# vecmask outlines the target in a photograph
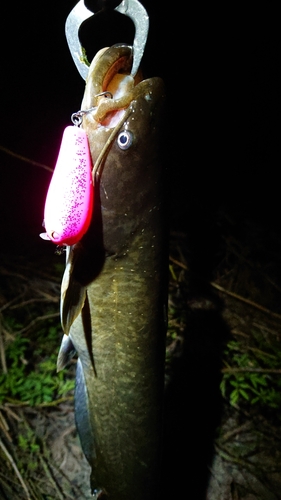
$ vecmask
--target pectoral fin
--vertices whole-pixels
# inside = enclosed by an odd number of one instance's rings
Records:
[[[76,350],[74,346],[70,337],[64,334],[62,340],[57,360],[57,372],[61,371],[70,361],[74,356],[76,354]]]
[[[78,357],[76,372],[75,402],[75,416],[76,424],[80,439],[82,448],[85,455],[90,464],[92,464],[96,458],[93,430],[90,420],[89,406],[87,390],[82,363]]]
[[[62,281],[61,292],[61,323],[65,335],[68,335],[71,325],[80,313],[84,304],[86,296],[86,287],[77,281],[74,276],[75,256],[72,246],[67,248],[66,266]]]

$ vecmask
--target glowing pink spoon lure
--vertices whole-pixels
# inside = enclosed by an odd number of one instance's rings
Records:
[[[93,201],[92,164],[87,136],[84,130],[76,126],[68,126],[64,131],[61,145],[57,161],[47,194],[44,213],[44,224],[46,232],[39,235],[44,239],[50,240],[57,245],[72,245],[78,242],[88,229],[92,217]]]

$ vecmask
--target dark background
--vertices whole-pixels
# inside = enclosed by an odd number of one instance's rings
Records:
[[[187,233],[188,251],[192,273],[207,282],[220,251],[223,231],[234,232],[236,236],[246,230],[255,234],[256,226],[264,237],[273,231],[280,236],[280,78],[281,38],[277,13],[269,10],[248,11],[235,4],[219,9],[200,3],[195,6],[182,1],[145,0],[144,4],[150,16],[150,32],[143,60],[145,76],[160,76],[165,81],[168,99],[163,152],[169,176],[170,222],[172,232]],[[54,167],[64,127],[70,124],[70,115],[79,109],[84,89],[84,82],[78,73],[69,52],[64,33],[65,20],[77,0],[51,0],[44,2],[29,0],[5,3],[1,15],[1,134],[0,145],[35,161]],[[171,390],[168,417],[165,458],[164,487],[167,498],[185,498],[196,482],[204,487],[210,439],[216,424],[219,402],[217,373],[221,340],[216,334],[224,330],[218,319],[208,315],[189,328],[195,332],[188,359],[185,354],[177,369],[179,374],[175,390]],[[1,165],[0,184],[1,246],[2,252],[33,255],[54,253],[54,246],[40,239],[45,199],[51,173],[0,151]],[[90,58],[99,48],[119,42],[133,43],[132,21],[113,12],[95,16],[88,27],[80,31]],[[201,348],[202,331],[205,339],[206,350]]]
[[[204,246],[208,253],[212,252],[212,238],[216,238],[216,214],[230,212],[239,218],[250,217],[279,231],[279,207],[280,67],[281,41],[280,31],[275,24],[276,12],[267,10],[247,12],[230,7],[220,10],[200,5],[196,8],[184,2],[145,1],[144,3],[150,16],[150,32],[143,60],[143,66],[146,76],[160,76],[165,80],[168,96],[166,130],[166,139],[162,149],[169,171],[172,228],[190,232],[191,240],[197,239],[199,251]],[[64,33],[65,19],[77,1],[72,0],[40,2],[33,0],[6,2],[1,13],[1,136],[0,145],[29,158],[54,168],[64,127],[70,124],[70,114],[79,109],[84,89],[84,82],[78,73],[70,55]],[[0,151],[1,165],[1,248],[27,249],[37,243],[42,251],[50,251],[50,244],[39,241],[46,192],[51,174],[47,171],[15,159]],[[84,26],[80,34],[90,57],[101,47],[119,42],[133,43],[133,24],[126,16],[112,12],[108,15],[95,15],[89,28]],[[87,6],[96,5],[97,1],[88,1]]]

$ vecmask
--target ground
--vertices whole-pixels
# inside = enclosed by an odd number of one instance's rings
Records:
[[[188,498],[203,500],[281,500],[281,440],[279,411],[281,398],[279,394],[280,380],[280,328],[281,322],[279,277],[280,273],[280,240],[277,234],[244,223],[244,228],[238,230],[234,222],[221,225],[224,216],[220,216],[220,241],[212,267],[211,279],[207,281],[192,272],[193,259],[188,250],[188,234],[172,231],[170,247],[169,321],[167,344],[167,358],[165,408],[165,423],[161,499]],[[32,404],[20,396],[21,381],[15,397],[5,392],[0,407],[0,497],[4,499],[90,499],[89,482],[89,467],[82,453],[75,426],[72,389],[55,393],[54,399],[45,402],[35,398]],[[53,254],[49,257],[28,258],[16,254],[1,255],[1,361],[4,374],[12,370],[7,351],[20,331],[23,338],[28,334],[33,349],[33,338],[42,339],[42,324],[48,323],[53,336],[49,343],[57,342],[57,351],[61,334],[58,314],[60,281],[63,268],[63,258]],[[28,350],[22,353],[21,364],[34,365],[30,358],[40,363],[44,353],[40,350],[27,359]],[[75,372],[75,359],[65,374],[66,380],[73,381]],[[13,314],[19,323],[10,322]],[[263,251],[265,239],[267,251]]]

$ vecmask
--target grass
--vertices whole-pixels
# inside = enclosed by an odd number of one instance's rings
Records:
[[[56,361],[58,348],[62,334],[58,311],[60,271],[54,266],[51,271],[52,275],[39,278],[35,269],[34,276],[30,276],[30,269],[26,274],[5,270],[3,277],[2,297],[7,297],[0,316],[1,326],[1,355],[2,373],[0,373],[0,404],[11,402],[33,406],[53,404],[73,393],[74,381],[67,377],[67,371],[56,373]]]
[[[72,486],[62,486],[70,492],[66,497],[61,491],[61,484],[66,478],[53,481],[51,459],[45,446],[45,438],[40,437],[30,421],[30,414],[37,420],[42,414],[48,419],[48,413],[73,400],[75,359],[69,369],[56,373],[56,360],[62,334],[59,316],[59,305],[60,285],[63,269],[62,261],[56,255],[50,262],[34,261],[27,267],[24,258],[18,257],[14,259],[3,257],[0,269],[1,280],[0,301],[0,358],[2,370],[0,374],[0,426],[2,438],[1,443],[1,466],[7,467],[7,477],[0,476],[0,495],[3,488],[15,498],[23,488],[29,492],[23,497],[38,500],[49,498],[85,498]],[[221,362],[221,394],[226,407],[248,411],[252,409],[257,414],[277,414],[281,404],[281,352],[280,331],[281,319],[278,305],[281,301],[278,286],[273,278],[278,274],[279,261],[272,259],[273,264],[261,259],[261,252],[256,244],[253,254],[250,246],[244,247],[232,238],[225,240],[225,250],[213,273],[213,280],[209,285],[221,298],[224,303],[222,314],[229,327],[229,335],[223,347]],[[192,297],[192,291],[189,286],[190,274],[185,252],[186,242],[184,234],[171,238],[169,278],[168,327],[166,353],[166,379],[167,385],[173,376],[173,368],[184,351],[189,331],[190,316],[204,314],[201,307],[209,307],[207,301]],[[19,482],[17,487],[12,486],[15,479],[10,470],[17,475]],[[191,383],[196,385],[196,371]],[[45,487],[42,480],[49,477]],[[68,406],[63,411],[74,411]]]

